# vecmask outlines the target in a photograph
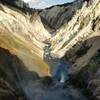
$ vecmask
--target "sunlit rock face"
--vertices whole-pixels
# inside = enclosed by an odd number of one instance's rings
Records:
[[[14,54],[19,57],[28,69],[32,71],[32,70],[39,73],[38,74],[42,76],[47,75],[49,75],[49,69],[47,65],[43,60],[43,47],[45,46],[42,41],[44,41],[50,37],[49,33],[44,29],[44,27],[41,22],[40,18],[36,14],[30,15],[30,16],[23,13],[12,7],[9,8],[0,4],[0,47],[8,49],[12,54]],[[38,29],[37,31],[37,27],[38,25]],[[40,66],[41,65],[43,66]]]
[[[43,10],[39,13],[40,17],[41,15],[42,21],[46,27],[47,29],[47,26],[49,30],[52,29],[51,32],[54,31],[55,31],[62,26],[62,25],[70,20],[71,20],[71,19],[76,12],[77,10],[81,8],[84,0],[78,0],[71,3],[68,3],[63,5],[59,5],[53,6],[49,8]]]
[[[90,4],[89,6],[87,1],[85,1],[81,9],[78,10],[73,17],[72,20],[67,23],[65,23],[59,30],[58,29],[56,33],[57,33],[52,39],[51,37],[51,41],[50,41],[52,45],[51,47],[52,51],[51,51],[53,55],[55,55],[59,57],[60,57],[64,56],[66,52],[70,50],[75,44],[79,42],[84,41],[95,36],[99,36],[99,32],[100,32],[99,28],[98,28],[100,24],[99,22],[100,16],[100,2],[98,0],[94,0],[96,1],[93,1],[91,5]],[[97,24],[94,24],[95,23]]]

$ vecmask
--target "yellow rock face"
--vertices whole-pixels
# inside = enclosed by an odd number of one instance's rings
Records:
[[[45,45],[41,42],[44,40],[50,37],[49,33],[44,29],[41,23],[40,26],[37,26],[41,29],[42,28],[43,30],[40,31],[40,36],[41,38],[37,38],[37,35],[35,34],[37,31],[33,24],[35,23],[30,23],[30,16],[26,15],[23,14],[23,13],[15,11],[16,10],[11,10],[11,9],[6,7],[2,5],[0,5],[0,47],[8,49],[11,53],[17,56],[25,65],[28,69],[29,71],[33,71],[37,72],[40,76],[43,76],[50,75],[49,68],[47,64],[43,61],[43,48]],[[42,31],[47,33],[46,36],[42,32]],[[36,23],[34,24],[40,23],[38,21],[37,19],[37,23]],[[41,32],[44,36],[42,37]],[[47,36],[48,33],[48,37]]]

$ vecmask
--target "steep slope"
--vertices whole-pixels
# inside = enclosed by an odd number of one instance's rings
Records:
[[[71,19],[77,10],[81,8],[84,0],[77,0],[71,3],[68,3],[66,4],[53,6],[49,8],[47,8],[41,11],[39,14],[41,16],[42,20],[42,21],[46,27],[47,29],[47,25],[49,27],[48,30],[50,28],[54,30],[52,31],[55,31],[59,28],[65,23],[63,22],[68,22],[70,19],[71,21]]]
[[[50,40],[52,47],[51,45],[52,54],[58,55],[60,57],[64,56],[65,53],[77,43],[82,41],[86,40],[95,36],[99,36],[99,32],[100,32],[99,28],[100,10],[99,11],[100,7],[100,2],[98,0],[94,0],[92,4],[88,6],[88,2],[85,2],[82,8],[83,9],[78,10],[72,19],[72,20],[67,23],[66,23],[57,31],[57,35],[55,35],[52,39],[51,37],[51,42]],[[97,24],[97,29],[96,27]]]
[[[23,13],[18,11],[14,8],[9,8],[0,4],[0,47],[8,49],[12,54],[14,54],[21,59],[23,63],[27,66],[28,70],[34,71],[38,73],[38,74],[42,76],[47,75],[49,75],[49,69],[47,65],[43,60],[43,48],[45,45],[41,42],[43,41],[48,38],[49,38],[50,35],[49,34],[44,28],[42,25],[40,20],[38,16],[35,21],[33,16],[24,15],[26,14]],[[37,25],[38,25],[38,29],[41,31],[37,31],[37,27],[33,27]],[[34,20],[34,23],[30,21]],[[46,37],[45,35],[46,32]],[[31,20],[30,18],[31,16]],[[39,34],[37,33],[39,32]]]
[[[51,64],[53,59],[53,62],[55,57],[60,59],[64,56],[68,60],[70,61],[72,65],[70,69],[71,81],[74,85],[78,83],[78,87],[81,87],[82,89],[89,90],[89,94],[92,95],[91,100],[93,96],[95,99],[93,100],[100,100],[100,67],[99,69],[100,61],[100,7],[100,1],[98,0],[78,0],[70,4],[59,6],[55,6],[44,10],[39,12],[40,16],[39,17],[38,12],[33,12],[33,14],[31,15],[26,14],[17,9],[0,4],[0,59],[0,96],[2,96],[3,92],[12,98],[14,95],[16,98],[16,93],[12,91],[13,86],[15,90],[18,89],[19,95],[24,98],[23,94],[20,94],[19,84],[15,84],[19,81],[17,80],[29,79],[30,77],[30,74],[42,76],[50,76],[50,69],[48,65],[44,62],[43,57],[45,51],[44,50],[45,45],[47,49],[46,51],[48,58],[51,62],[50,61]],[[33,94],[34,94],[38,92],[37,91],[38,84],[42,85],[38,79],[36,82],[36,88],[33,80],[30,80],[25,87],[22,83],[23,90],[27,93],[26,94],[30,96],[29,98],[33,98]],[[50,28],[51,32],[56,31],[56,34],[53,38],[45,28],[46,27]],[[46,92],[45,91],[44,87],[39,87],[40,91],[40,96],[37,97],[41,97],[42,91]],[[55,98],[54,94],[52,94],[51,89],[49,94],[47,91],[47,93],[48,97],[51,93],[55,99]],[[3,83],[7,88],[4,92]],[[57,93],[57,98],[59,98],[59,91],[56,91]],[[41,21],[41,17],[43,22],[46,26],[44,27]],[[48,46],[44,43],[49,41],[49,45]],[[62,87],[57,86],[58,90],[60,90]],[[35,87],[36,91],[34,89],[34,93],[33,92],[33,87]],[[10,93],[9,94],[6,92],[10,91]],[[48,26],[44,23],[48,23]],[[46,80],[46,81],[48,85],[48,80]],[[62,95],[65,95],[64,89],[64,94]],[[28,89],[29,93],[27,91]],[[9,88],[7,87],[10,86]],[[44,99],[44,94],[43,97]]]
[[[68,60],[72,63],[72,67],[70,69],[70,73],[72,80],[72,81],[74,84],[75,85],[82,88],[85,94],[91,97],[90,100],[100,100],[100,66],[99,68],[100,62],[100,23],[100,1],[98,0],[87,0],[86,2],[85,0],[83,7],[82,5],[82,9],[78,10],[72,19],[72,20],[67,23],[66,23],[57,31],[57,35],[56,35],[52,38],[51,39],[51,55],[55,57],[59,57],[60,58],[64,56]]]
[[[38,12],[35,13],[31,16],[30,21],[32,24],[34,32],[34,36],[38,41],[42,41],[42,42],[49,39],[50,37],[51,39],[51,36],[48,31],[44,28],[42,21],[41,23],[41,19],[40,16],[36,13]]]
[[[9,7],[9,5],[14,7],[19,8],[23,11],[25,12],[26,9],[26,12],[29,8],[29,5],[22,0],[13,0],[11,3],[11,0],[0,0],[0,4],[1,3],[5,5],[8,5]]]
[[[24,79],[25,79],[25,77],[29,79],[29,75],[30,77],[31,75],[28,71],[26,67],[24,65],[22,61],[16,56],[12,54],[7,50],[2,48],[0,48],[0,100],[21,100],[19,99],[25,100],[25,97],[23,93],[20,85],[20,81]],[[34,80],[34,76],[32,76],[33,78]]]

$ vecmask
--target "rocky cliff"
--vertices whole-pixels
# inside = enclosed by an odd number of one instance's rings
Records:
[[[46,56],[49,56],[49,60],[52,59],[51,61],[53,62],[55,58],[60,59],[63,57],[71,63],[72,65],[70,68],[71,82],[75,85],[82,89],[85,94],[90,96],[90,100],[99,100],[100,98],[100,67],[99,69],[100,61],[100,7],[100,1],[98,0],[77,0],[72,3],[69,4],[59,5],[39,11],[37,10],[30,13],[32,14],[26,13],[24,13],[20,10],[19,9],[12,6],[4,5],[0,4],[0,59],[0,90],[1,96],[0,94],[1,98],[3,94],[7,94],[8,98],[15,96],[16,98],[16,92],[13,92],[18,90],[18,97],[20,97],[24,98],[24,94],[20,94],[20,88],[18,84],[15,84],[21,80],[22,80],[26,78],[29,79],[32,74],[36,75],[31,77],[42,76],[50,76],[50,70],[49,66],[43,60],[45,52],[44,46],[45,47],[47,48]],[[33,80],[31,84],[29,81],[29,87],[33,86],[34,81]],[[32,88],[28,88],[31,94],[34,94],[31,89]],[[7,88],[4,92],[3,83]],[[55,36],[51,36],[50,32],[55,34]],[[17,87],[13,88],[13,84]],[[15,90],[13,91],[12,92],[12,88]],[[7,92],[10,91],[9,95]],[[49,46],[46,45],[49,44]]]
[[[21,0],[13,0],[11,3],[11,0],[0,0],[0,4],[1,3],[7,6],[8,5],[9,7],[9,5],[14,7],[19,8],[22,10],[23,9],[24,10],[29,9],[29,5],[23,1]]]
[[[51,32],[56,31],[58,29],[65,23],[72,19],[73,15],[77,12],[76,11],[82,7],[84,0],[78,0],[71,3],[68,3],[66,4],[53,6],[49,8],[47,8],[41,11],[39,14],[41,17],[42,21],[47,29],[48,26],[49,28],[48,27],[49,31],[51,28]]]
[[[29,70],[33,70],[37,72],[39,72],[40,75],[47,75],[49,74],[49,70],[47,65],[43,61],[43,47],[45,46],[43,42],[44,41],[49,38],[50,38],[50,34],[46,30],[41,22],[40,17],[36,14],[30,15],[32,16],[26,15],[22,12],[12,7],[9,8],[0,4],[0,47],[8,49],[11,53],[16,55],[24,62],[25,66],[27,66]],[[43,64],[43,66],[39,66],[42,64]],[[38,58],[38,62],[36,62],[37,60]],[[38,25],[38,29],[37,27]]]
[[[85,0],[81,9],[77,10],[74,15],[70,21],[61,26],[61,28],[56,31],[56,35],[50,39],[51,47],[51,55],[54,57],[58,57],[60,58],[64,56],[68,60],[72,63],[72,68],[71,66],[70,73],[73,78],[74,82],[74,85],[76,81],[78,82],[76,84],[79,86],[85,89],[89,90],[89,91],[87,94],[86,91],[85,90],[85,94],[92,95],[91,99],[96,100],[99,100],[100,98],[100,81],[99,76],[100,78],[99,71],[100,58],[99,54],[100,46],[99,47],[100,41],[100,1],[98,0]],[[94,99],[93,98],[94,96]]]
[[[85,94],[89,95],[93,95],[91,97],[91,99],[95,100],[99,100],[100,98],[100,77],[99,70],[100,58],[99,54],[100,46],[99,47],[100,41],[100,1],[98,0],[92,0],[90,1],[85,1],[81,9],[77,11],[72,20],[67,23],[66,23],[57,31],[57,35],[51,39],[52,46],[51,47],[52,51],[51,51],[53,56],[61,57],[65,55],[65,58],[69,59],[72,63],[72,67],[71,68],[70,73],[74,79],[74,84],[76,83],[77,85],[83,88],[88,90],[90,91],[87,94],[85,89],[85,93]],[[78,82],[80,84],[77,84]],[[75,82],[77,81],[77,83]]]
[[[56,33],[58,33],[52,38],[51,38],[50,42],[52,43],[51,50],[52,48],[52,53],[56,54],[60,57],[62,57],[66,52],[67,51],[75,45],[76,43],[87,40],[88,39],[95,36],[99,36],[99,18],[100,12],[99,7],[100,5],[98,0],[95,0],[91,5],[87,5],[90,3],[86,1],[85,1],[81,9],[77,11],[75,15],[73,16],[72,20],[71,20],[67,23],[66,23],[59,29],[58,29]],[[94,24],[95,23],[97,24]]]
[[[20,81],[24,79],[24,76],[28,75],[27,76],[29,77],[31,75],[28,71],[26,67],[24,65],[22,61],[15,55],[11,54],[8,50],[1,48],[0,49],[0,100],[18,100],[20,99],[25,100],[25,98],[24,93],[23,93],[21,88]]]

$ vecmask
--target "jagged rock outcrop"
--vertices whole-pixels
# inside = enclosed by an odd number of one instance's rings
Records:
[[[50,31],[52,32],[55,31],[59,28],[66,22],[67,22],[72,19],[73,15],[77,12],[76,11],[82,7],[84,0],[77,0],[71,3],[68,3],[66,4],[53,6],[49,8],[47,8],[41,11],[39,14],[41,16],[42,20],[42,21],[47,29],[47,26],[50,27],[48,29],[51,30],[49,29],[54,29]]]
[[[11,7],[11,9],[9,6],[9,8],[1,4],[0,5],[0,47],[8,49],[12,54],[14,54],[22,60],[22,61],[28,69],[29,70],[33,71],[38,72],[38,74],[43,76],[45,75],[49,75],[49,69],[47,65],[43,60],[43,47],[45,46],[43,42],[44,41],[49,38],[51,37],[44,27],[41,22],[40,17],[32,15],[27,15],[18,10]],[[38,25],[38,29],[37,31],[37,27]],[[38,62],[37,60],[38,58]]]
[[[99,21],[98,21],[99,20],[100,12],[99,8],[100,8],[100,4],[98,0],[93,1],[93,3],[91,5],[87,6],[88,5],[88,2],[85,1],[85,2],[82,8],[82,9],[78,10],[72,19],[72,20],[67,23],[66,23],[59,30],[57,30],[57,35],[55,35],[53,38],[51,38],[51,40],[50,40],[52,46],[51,46],[51,49],[52,51],[51,51],[53,54],[58,55],[59,57],[61,57],[65,55],[66,51],[68,51],[69,49],[72,48],[75,44],[78,43],[79,41],[83,41],[95,36],[99,36],[99,32],[100,32],[100,30],[98,28],[97,29],[95,25],[97,25],[97,27],[99,27]],[[95,26],[96,29],[93,29],[94,27]],[[94,25],[94,23],[97,23]]]

